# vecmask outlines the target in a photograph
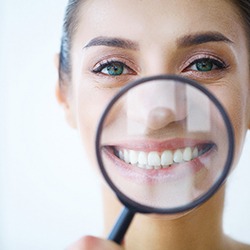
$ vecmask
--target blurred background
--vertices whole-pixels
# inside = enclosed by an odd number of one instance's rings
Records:
[[[102,206],[98,180],[88,164],[77,133],[66,124],[62,108],[58,104],[55,97],[56,73],[53,59],[55,53],[59,51],[63,15],[67,0],[45,0],[41,1],[29,0],[0,0],[0,250],[56,250],[63,249],[81,236],[87,234],[102,235]],[[238,168],[229,178],[224,221],[225,231],[236,239],[250,243],[250,171],[250,140],[248,135],[242,158]]]

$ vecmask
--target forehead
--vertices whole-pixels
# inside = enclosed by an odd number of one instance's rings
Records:
[[[86,2],[82,7],[79,14],[79,27],[78,32],[84,35],[84,39],[88,40],[96,36],[115,36],[124,37],[139,41],[142,40],[146,42],[147,40],[152,42],[155,39],[165,39],[169,37],[176,36],[182,33],[210,31],[226,32],[231,40],[237,40],[239,28],[242,29],[240,17],[237,14],[236,7],[228,0],[175,0],[121,0],[92,0]]]

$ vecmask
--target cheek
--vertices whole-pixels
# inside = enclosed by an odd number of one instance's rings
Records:
[[[81,85],[85,87],[79,87],[76,92],[77,93],[76,98],[76,106],[77,126],[86,152],[92,164],[97,165],[96,161],[95,148],[95,140],[98,123],[103,112],[106,106],[114,94],[113,91],[103,89],[99,89],[95,87],[91,84],[86,82]]]
[[[216,93],[217,98],[220,100],[226,111],[229,117],[234,131],[235,141],[235,151],[234,166],[236,165],[239,159],[242,149],[244,143],[245,137],[248,127],[249,113],[247,101],[248,92],[244,92],[241,88],[227,89],[225,87],[224,91],[220,92],[221,93]]]

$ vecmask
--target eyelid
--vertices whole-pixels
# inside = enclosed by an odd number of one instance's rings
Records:
[[[132,61],[124,58],[119,58],[114,57],[105,59],[102,60],[97,63],[92,67],[91,72],[94,73],[98,74],[98,73],[102,74],[101,70],[108,66],[110,64],[115,63],[119,63],[123,65],[131,74],[137,74],[139,71],[139,69],[136,64]]]
[[[210,60],[214,62],[214,63],[218,62],[216,63],[220,64],[221,68],[227,68],[228,66],[228,64],[226,62],[219,58],[213,55],[208,55],[204,54],[206,55],[197,55],[193,57],[192,57],[186,61],[182,67],[182,71],[184,71],[191,67],[196,63],[203,60]]]
[[[139,73],[138,68],[139,68],[135,61],[125,58],[122,57],[124,56],[115,56],[115,58],[112,54],[112,56],[107,56],[103,57],[98,60],[95,60],[95,65],[93,61],[93,65],[89,67],[89,71],[95,79],[96,85],[98,88],[107,89],[114,89],[119,88],[123,86],[137,77]],[[102,72],[104,69],[112,63],[121,63],[126,70],[127,72],[117,75],[108,74],[106,71]]]
[[[112,64],[120,64],[124,66],[124,67],[130,71],[134,71],[132,69],[124,63],[119,61],[115,61],[109,60],[105,62],[101,62],[96,66],[92,70],[93,73],[102,73],[101,71],[106,67]]]

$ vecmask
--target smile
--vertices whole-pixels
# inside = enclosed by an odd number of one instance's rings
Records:
[[[209,143],[198,145],[193,147],[189,147],[181,148],[173,150],[169,150],[167,149],[161,152],[153,151],[148,152],[142,151],[132,150],[123,148],[119,148],[113,147],[113,151],[116,157],[117,157],[122,161],[142,169],[146,169],[150,170],[155,169],[165,169],[170,167],[174,165],[186,162],[189,162],[203,155],[214,148],[216,144]]]

